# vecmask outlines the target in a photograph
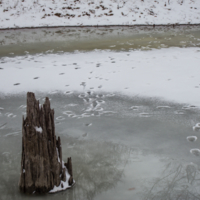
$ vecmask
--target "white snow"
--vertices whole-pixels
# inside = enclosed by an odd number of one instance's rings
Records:
[[[42,133],[42,128],[41,127],[37,127],[36,125],[35,129],[37,132]]]
[[[5,62],[0,64],[5,69],[0,72],[0,81],[5,84],[0,84],[0,95],[24,93],[27,91],[51,93],[56,93],[60,92],[66,95],[70,95],[66,91],[82,93],[84,91],[105,92],[109,95],[113,95],[119,93],[131,96],[152,97],[156,97],[191,105],[200,106],[200,82],[199,78],[200,70],[200,48],[167,48],[158,50],[144,51],[138,50],[126,52],[98,51],[88,52],[67,53],[57,54],[44,54],[21,56],[11,58],[7,57],[1,58],[0,61]],[[101,63],[101,67],[96,67],[96,63]],[[82,82],[85,82],[85,89],[83,89]],[[14,86],[17,81],[21,85]],[[40,78],[35,80],[36,75]],[[102,88],[97,87],[102,84]],[[61,76],[58,74],[65,73]],[[20,62],[20,70],[18,67]]]
[[[34,27],[49,26],[82,26],[91,25],[95,26],[100,25],[134,25],[141,24],[145,25],[150,24],[191,24],[200,23],[200,0],[170,0],[172,1],[164,0],[112,0],[78,0],[80,1],[69,0],[65,1],[61,0],[51,1],[53,0],[33,0],[35,1],[25,0],[21,1],[17,0],[1,0],[0,9],[0,28]]]
[[[66,169],[66,182],[62,181],[61,182],[59,186],[54,186],[54,188],[53,189],[49,191],[49,193],[53,193],[58,192],[64,190],[66,190],[68,188],[73,187],[69,185],[68,181],[70,177],[70,176],[67,169],[64,165],[64,163],[62,160],[62,167]],[[75,184],[75,181],[74,182]]]

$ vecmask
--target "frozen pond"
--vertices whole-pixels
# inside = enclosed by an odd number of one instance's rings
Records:
[[[200,83],[199,79],[200,53],[200,28],[196,27],[162,28],[143,28],[132,29],[60,29],[10,30],[2,31],[0,35],[1,44],[0,49],[0,160],[0,196],[2,200],[21,199],[35,199],[98,200],[105,199],[114,200],[118,199],[135,200],[193,200],[200,199],[200,143],[199,139],[200,129]],[[26,91],[36,92],[36,97],[42,104],[46,96],[50,97],[52,107],[55,111],[56,134],[62,138],[63,161],[72,156],[73,171],[76,184],[72,189],[57,194],[40,196],[35,195],[27,196],[20,193],[18,187],[20,173],[21,151],[21,131],[22,117],[26,111]]]
[[[199,130],[193,131],[193,126],[198,123],[200,111],[197,107],[193,107],[161,101],[157,99],[148,99],[135,97],[129,98],[125,96],[106,93],[82,93],[66,96],[61,94],[37,94],[38,99],[43,103],[43,98],[47,95],[51,98],[52,106],[55,110],[56,133],[62,137],[63,157],[65,161],[69,155],[73,157],[74,176],[76,179],[76,185],[73,189],[53,195],[37,196],[37,199],[120,199],[125,196],[127,200],[133,198],[140,199],[178,199],[195,199],[192,195],[199,196],[199,180],[200,176],[199,167],[200,163],[199,159],[200,154],[189,150],[199,148],[199,140],[195,141],[186,140],[188,136],[195,136],[199,137]],[[1,199],[29,199],[30,196],[20,195],[17,184],[19,179],[21,150],[21,117],[26,111],[26,95],[20,95],[1,99],[1,138],[0,142],[1,162],[0,172],[1,174]]]

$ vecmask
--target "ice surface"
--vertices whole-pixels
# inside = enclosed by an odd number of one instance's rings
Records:
[[[193,195],[199,196],[200,191],[195,189],[200,185],[199,163],[200,165],[199,157],[190,153],[190,149],[199,148],[200,140],[193,142],[186,141],[187,136],[193,135],[192,126],[198,122],[200,111],[197,107],[191,110],[186,110],[182,107],[189,104],[178,104],[161,100],[156,98],[141,98],[137,96],[126,96],[116,92],[114,97],[109,97],[106,92],[99,93],[95,92],[91,95],[81,89],[80,92],[76,92],[71,96],[66,96],[62,93],[55,94],[43,93],[35,95],[41,100],[46,96],[52,99],[52,107],[56,110],[55,117],[63,115],[66,120],[60,121],[59,125],[56,124],[56,131],[61,135],[64,145],[62,151],[64,155],[69,156],[73,158],[73,169],[74,177],[77,183],[77,187],[72,190],[61,193],[55,196],[58,200],[71,198],[71,194],[81,199],[87,199],[93,193],[92,199],[97,200],[107,199],[111,200],[122,199],[126,196],[125,200],[140,199],[144,199],[149,196],[158,200],[169,199],[176,199],[180,194],[182,200],[195,198],[186,196],[189,192]],[[21,148],[21,134],[15,136],[3,137],[8,133],[16,131],[21,128],[21,115],[22,109],[18,109],[20,105],[24,105],[26,95],[19,94],[1,98],[1,105],[4,109],[1,119],[2,123],[7,122],[5,129],[1,130],[1,135],[0,146],[2,146],[0,167],[1,171],[1,183],[2,191],[1,196],[11,199],[20,197],[19,191],[15,181],[10,181],[9,177],[18,177],[18,172]],[[81,94],[87,94],[84,98],[90,98],[96,101],[104,99],[105,103],[101,105],[104,110],[99,112],[85,112],[89,105],[84,103],[83,99],[78,97]],[[90,117],[80,119],[76,118],[68,118],[62,111],[69,111],[78,117],[84,113],[96,114]],[[16,113],[16,118],[9,118],[10,122],[4,113],[12,111]],[[141,118],[139,113],[149,113],[150,117]],[[177,115],[173,112],[179,110],[183,110],[184,115]],[[56,198],[53,196],[45,195],[43,199]],[[162,108],[158,109],[159,106],[169,106],[170,109]],[[6,187],[9,183],[13,188],[13,191]],[[137,110],[128,109],[136,105]],[[85,126],[86,123],[93,123],[90,127]],[[195,171],[193,166],[189,166],[192,161],[195,165]],[[54,187],[54,192],[62,188]],[[165,199],[167,189],[170,191]],[[82,81],[78,80],[77,88]],[[68,106],[72,104],[79,104],[76,106]],[[136,188],[132,192],[129,188]],[[185,192],[185,186],[187,186],[186,194]],[[173,191],[177,191],[175,196]],[[141,194],[141,198],[136,195]],[[5,166],[11,166],[6,169]],[[91,184],[84,184],[87,182]]]

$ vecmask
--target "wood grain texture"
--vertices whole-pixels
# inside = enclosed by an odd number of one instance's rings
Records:
[[[23,116],[22,129],[22,145],[21,168],[21,174],[19,184],[20,190],[25,193],[45,193],[51,190],[54,186],[60,186],[61,180],[66,181],[65,166],[69,166],[72,182],[73,183],[72,173],[72,169],[71,164],[66,163],[62,167],[62,152],[60,136],[56,139],[55,131],[54,118],[54,110],[50,108],[50,102],[47,96],[45,102],[42,107],[36,99],[34,93],[28,92],[27,95],[27,115],[25,120]]]

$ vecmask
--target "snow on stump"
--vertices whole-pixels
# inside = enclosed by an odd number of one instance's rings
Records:
[[[27,115],[25,120],[23,116],[22,129],[22,146],[21,169],[21,174],[19,184],[20,189],[22,192],[31,194],[34,193],[52,193],[67,189],[71,187],[74,183],[72,169],[72,165],[71,158],[68,158],[68,162],[64,163],[62,160],[62,152],[60,136],[56,139],[55,131],[54,116],[54,110],[50,108],[50,102],[47,96],[45,102],[42,107],[39,105],[39,101],[36,100],[34,93],[28,92],[27,95]]]

